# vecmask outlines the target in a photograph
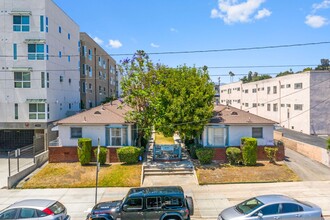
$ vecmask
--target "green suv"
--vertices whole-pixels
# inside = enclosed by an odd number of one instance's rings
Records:
[[[194,211],[193,202],[192,197],[185,196],[182,187],[178,186],[163,186],[161,187],[146,187],[132,188],[122,200],[105,202],[99,203],[93,207],[92,211],[88,214],[87,219],[92,220],[141,220],[145,219],[152,220],[188,220]]]

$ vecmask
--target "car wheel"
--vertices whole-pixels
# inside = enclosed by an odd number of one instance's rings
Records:
[[[181,218],[177,216],[169,216],[165,218],[163,219],[165,220],[181,220]]]
[[[192,215],[194,214],[194,209],[193,198],[189,196],[186,196],[187,205],[189,210],[189,214]]]

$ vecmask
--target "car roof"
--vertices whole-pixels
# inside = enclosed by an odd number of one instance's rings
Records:
[[[13,208],[26,207],[43,208],[46,208],[50,206],[56,202],[56,200],[42,199],[26,199],[28,200],[24,200],[16,202],[9,207]]]
[[[150,196],[169,195],[178,195],[183,196],[183,191],[182,187],[178,186],[161,186],[157,187],[145,187],[131,188],[128,193],[127,195],[128,197],[143,196]]]
[[[262,195],[254,197],[256,198],[260,201],[265,204],[275,203],[279,203],[294,202],[298,202],[292,198],[289,197],[284,195],[270,194],[272,195]]]

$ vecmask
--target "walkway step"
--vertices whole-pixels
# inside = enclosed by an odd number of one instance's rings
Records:
[[[192,171],[161,171],[155,172],[157,171],[151,172],[145,171],[144,174],[145,176],[149,176],[153,175],[157,176],[158,175],[187,175],[189,174],[190,175],[195,173]]]
[[[161,169],[153,168],[145,168],[144,171],[147,172],[173,172],[188,171],[193,171],[193,168],[165,168]]]

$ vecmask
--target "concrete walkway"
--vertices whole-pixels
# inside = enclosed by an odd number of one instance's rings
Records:
[[[304,181],[319,181],[330,180],[330,167],[328,167],[318,162],[314,161],[309,158],[294,151],[288,148],[285,148],[285,152],[286,158],[285,162],[288,166],[290,168]]]
[[[204,185],[206,186],[190,185],[185,185],[183,188],[186,194],[192,196],[194,200],[195,212],[193,219],[211,219],[215,220],[220,212],[227,207],[234,205],[246,199],[257,195],[268,194],[284,194],[300,200],[313,202],[321,207],[327,220],[330,220],[330,181],[315,181],[313,182],[298,182],[276,183],[242,184]],[[40,198],[45,198],[59,200],[66,206],[73,220],[78,220],[85,219],[87,210],[93,207],[95,199],[95,188],[76,188],[74,189],[54,189],[12,190],[0,189],[0,210],[17,201],[25,199]],[[130,188],[98,188],[98,202],[122,199]]]
[[[4,154],[0,154],[0,190],[1,188],[5,188],[7,187],[7,183],[8,179],[7,181],[9,175],[8,166],[8,157]]]

